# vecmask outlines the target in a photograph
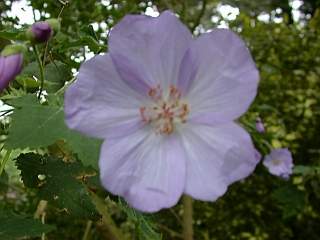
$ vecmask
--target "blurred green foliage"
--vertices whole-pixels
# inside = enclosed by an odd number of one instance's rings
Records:
[[[8,218],[29,219],[26,226],[34,224],[35,234],[28,234],[28,229],[21,235],[38,236],[43,232],[51,232],[46,235],[47,239],[81,239],[89,225],[89,239],[117,239],[118,233],[111,227],[116,225],[126,239],[182,239],[182,208],[180,204],[173,208],[147,217],[129,208],[119,198],[107,194],[99,185],[96,170],[82,166],[91,164],[97,143],[92,143],[92,148],[85,144],[89,140],[68,133],[46,132],[45,128],[65,129],[62,115],[56,115],[54,121],[44,126],[27,142],[19,143],[20,136],[25,135],[23,122],[34,124],[59,110],[65,83],[73,81],[72,72],[76,71],[89,54],[107,51],[108,31],[125,15],[131,13],[143,13],[151,9],[160,11],[167,9],[175,11],[189,28],[197,35],[223,23],[238,33],[245,39],[259,69],[261,78],[258,96],[249,111],[241,120],[251,133],[259,150],[264,154],[268,153],[268,143],[275,147],[289,147],[293,154],[296,167],[293,177],[287,181],[269,175],[260,163],[253,175],[239,183],[232,185],[226,195],[214,203],[194,202],[194,217],[195,239],[212,240],[230,239],[239,240],[289,240],[301,239],[318,240],[320,236],[320,53],[320,2],[316,0],[301,1],[299,21],[294,21],[292,13],[292,1],[266,0],[260,1],[240,0],[157,0],[151,1],[129,0],[69,0],[33,0],[28,2],[33,8],[37,20],[62,16],[62,30],[48,43],[48,56],[45,60],[46,69],[45,90],[49,93],[48,102],[42,105],[30,96],[36,92],[39,86],[33,79],[39,75],[35,58],[31,51],[26,60],[28,65],[11,88],[10,93],[2,94],[1,100],[17,108],[12,115],[1,119],[1,144],[9,144],[7,149],[13,150],[5,171],[0,177],[0,223]],[[14,40],[24,40],[23,29],[28,27],[19,25],[19,19],[8,17],[13,1],[1,1],[0,6],[0,48]],[[55,231],[50,225],[39,225],[37,220],[30,220],[42,198],[50,201],[46,211],[46,222],[57,227]],[[240,14],[233,20],[224,17],[218,10],[223,3],[240,9]],[[262,118],[266,127],[266,134],[257,134],[253,127],[257,115]],[[262,13],[271,16],[267,22],[258,19]],[[18,215],[5,215],[3,209],[10,209]],[[23,183],[17,179],[17,165],[21,172]],[[99,209],[103,209],[102,220],[96,220]],[[40,46],[40,52],[44,54],[46,47]],[[22,129],[14,126],[17,121]],[[28,105],[19,105],[21,100]],[[28,118],[33,113],[34,119]]]

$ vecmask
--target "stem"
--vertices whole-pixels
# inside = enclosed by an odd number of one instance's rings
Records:
[[[45,200],[40,200],[38,204],[36,212],[34,213],[34,217],[35,219],[39,219],[45,212],[48,202]]]
[[[207,1],[208,0],[202,0],[202,5],[199,13],[192,28],[191,27],[191,32],[193,33],[198,25],[199,25],[204,14],[206,9]]]
[[[183,217],[183,232],[184,240],[193,240],[193,215],[192,202],[192,198],[186,195],[184,196],[183,197],[183,210],[184,208]]]
[[[41,217],[41,219],[42,224],[45,224],[46,210],[48,203],[46,200],[40,200],[37,206],[37,209],[35,213],[34,214],[34,218],[36,219],[40,219]],[[44,233],[42,233],[41,238],[41,240],[45,240],[46,238],[46,234]]]
[[[43,64],[40,57],[37,47],[34,44],[33,49],[36,56],[37,62],[39,67],[40,73],[40,80],[41,82],[40,89],[38,97],[39,100],[41,98],[42,90],[43,92],[44,82],[44,69]]]
[[[12,151],[13,150],[7,150],[7,151],[1,163],[0,164],[0,177],[2,173],[6,164],[9,159],[10,155]]]
[[[86,226],[84,234],[82,238],[82,240],[88,240],[89,238],[88,239],[90,231],[90,230],[92,226],[92,221],[90,220],[88,220]]]
[[[42,215],[41,220],[42,224],[45,224],[45,220],[46,214],[45,211]],[[46,240],[46,234],[44,233],[42,233],[41,240]]]
[[[121,231],[114,222],[112,218],[108,213],[109,210],[105,204],[105,202],[95,194],[91,192],[91,198],[97,210],[102,216],[102,222],[104,226],[112,237],[110,239],[118,240],[122,240],[126,239]]]

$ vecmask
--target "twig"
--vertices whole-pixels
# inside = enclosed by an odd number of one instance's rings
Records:
[[[86,240],[90,239],[88,238],[89,236],[90,230],[92,226],[92,223],[94,223],[90,220],[88,220],[86,226],[84,234],[82,238],[82,240]]]
[[[178,238],[183,239],[183,235],[173,230],[162,224],[158,224],[158,227],[169,233],[172,237],[174,237]]]
[[[44,82],[44,69],[43,64],[40,57],[39,53],[36,46],[34,44],[33,49],[36,56],[37,62],[39,67],[40,73],[40,89],[38,97],[39,100],[41,98],[42,90],[43,92]]]
[[[198,15],[192,28],[191,29],[192,34],[198,25],[199,25],[202,18],[205,12],[207,3],[207,0],[202,0],[202,4],[201,9]]]
[[[122,240],[126,239],[123,234],[121,230],[117,226],[114,222],[111,216],[109,215],[108,210],[103,200],[101,199],[95,194],[91,192],[90,196],[91,196],[92,201],[96,207],[97,211],[102,215],[102,222],[104,226],[105,227],[106,227],[108,231],[113,237],[112,239],[117,240]]]
[[[6,164],[10,157],[12,150],[7,150],[7,151],[3,159],[0,163],[0,177],[2,173]]]

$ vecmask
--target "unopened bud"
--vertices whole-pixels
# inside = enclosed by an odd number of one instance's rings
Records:
[[[60,31],[61,25],[60,20],[58,19],[53,18],[51,19],[46,20],[46,21],[50,26],[52,28],[53,32],[54,35],[58,33]]]
[[[27,36],[32,42],[39,43],[43,43],[48,41],[52,35],[52,29],[48,22],[40,21],[42,22],[37,22],[32,25],[28,30],[26,34],[27,34]]]
[[[10,45],[3,50],[0,57],[0,91],[4,90],[8,85],[9,85],[10,81],[14,80],[17,75],[21,72],[23,64],[23,48],[17,47],[20,45]]]

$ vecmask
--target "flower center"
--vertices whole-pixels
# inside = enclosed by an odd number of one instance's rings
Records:
[[[156,86],[158,87],[150,89],[148,94],[153,101],[151,105],[141,107],[140,110],[142,121],[151,125],[155,128],[156,133],[169,135],[174,131],[176,124],[185,123],[187,116],[189,112],[189,107],[186,103],[181,101],[181,94],[177,88],[173,86],[170,87],[168,92],[164,94],[160,86]]]
[[[277,159],[272,159],[272,161],[273,165],[277,166],[281,164],[283,162],[281,160]]]

